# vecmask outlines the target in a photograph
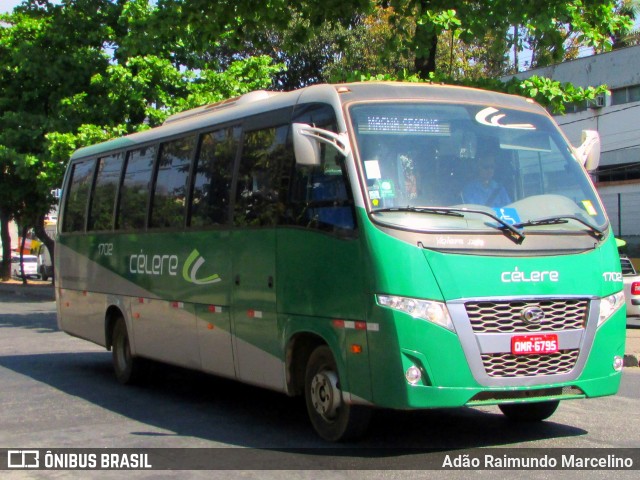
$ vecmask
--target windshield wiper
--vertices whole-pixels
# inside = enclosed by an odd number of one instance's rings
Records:
[[[393,207],[377,209],[372,211],[372,213],[399,212],[426,213],[430,214],[443,215],[453,216],[458,217],[464,217],[464,214],[458,212],[454,210],[446,208],[424,207],[414,207],[409,206],[405,207]]]
[[[520,228],[528,226],[551,225],[563,224],[568,223],[569,220],[574,220],[588,227],[590,234],[600,241],[604,236],[604,232],[580,217],[576,215],[563,215],[561,216],[548,217],[535,220],[531,220],[514,225],[514,227]]]
[[[521,244],[525,238],[524,234],[492,213],[481,210],[469,209],[439,208],[441,207],[393,207],[391,208],[387,208],[374,210],[374,213],[385,212],[407,212],[428,213],[453,216],[458,217],[464,217],[466,213],[473,213],[487,216],[499,223],[501,225],[495,227],[503,231],[507,236],[509,238],[517,244]]]
[[[482,210],[470,209],[452,209],[452,211],[466,212],[471,213],[479,214],[487,216],[491,218],[500,224],[500,226],[496,226],[497,229],[502,230],[505,235],[517,244],[521,244],[525,240],[525,235],[514,226],[506,222],[493,213]]]

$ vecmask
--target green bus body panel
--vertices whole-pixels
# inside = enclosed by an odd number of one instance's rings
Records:
[[[591,397],[607,395],[616,393],[621,379],[621,373],[613,371],[611,364],[614,356],[624,357],[626,332],[626,313],[624,308],[620,310],[598,329],[587,363],[580,378],[585,382],[580,384],[587,395]]]
[[[492,256],[479,254],[467,255],[436,252],[405,243],[374,228],[367,231],[373,265],[372,288],[374,292],[437,300],[490,296],[580,295],[593,296],[604,296],[622,290],[622,282],[603,282],[603,272],[620,272],[620,267],[614,237],[610,234],[608,240],[598,248],[581,254],[546,256]],[[557,270],[560,274],[559,281],[517,281],[501,282],[502,273],[516,270],[529,276],[531,271],[548,272]]]
[[[364,265],[362,260],[361,241],[357,238],[343,239],[319,232],[308,231],[301,229],[278,229],[278,312],[338,319],[365,320],[365,303],[367,299]]]
[[[87,266],[94,262],[142,288],[153,298],[186,302],[230,306],[229,283],[232,277],[230,249],[230,231],[211,231],[209,232],[188,233],[178,232],[156,233],[152,235],[140,234],[99,234],[82,236],[74,235],[62,235],[58,241],[88,260]],[[205,261],[194,273],[196,280],[218,275],[219,281],[199,285],[188,279],[194,269],[185,268],[186,262],[194,252]],[[99,279],[91,278],[91,271],[79,271],[77,277],[72,279],[74,288],[87,290],[90,284],[100,286]],[[104,289],[98,291],[120,295],[128,295],[127,282],[120,285],[103,285]],[[69,279],[62,276],[63,288],[69,288]],[[198,261],[190,263],[192,267],[197,266]]]
[[[617,272],[620,267],[612,234],[602,247],[582,254],[526,257],[495,257],[446,254],[425,250],[425,256],[436,274],[441,291],[445,299],[491,296],[566,295],[580,295],[605,296],[621,290],[621,283],[603,282],[603,272]],[[525,278],[530,278],[532,271],[541,272],[558,271],[559,281],[502,281],[503,272],[521,272]]]
[[[332,318],[326,318],[286,315],[280,315],[283,339],[293,339],[295,345],[296,337],[312,335],[324,341],[334,353],[339,373],[342,390],[357,398],[368,402],[372,401],[372,395],[370,377],[370,352],[367,346],[367,331],[348,328],[337,327]],[[362,352],[357,354],[350,352],[350,347],[353,343],[363,347]]]

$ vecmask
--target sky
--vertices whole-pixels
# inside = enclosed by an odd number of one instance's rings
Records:
[[[23,0],[0,0],[0,13],[7,13],[13,10],[14,7],[23,2],[21,1]]]

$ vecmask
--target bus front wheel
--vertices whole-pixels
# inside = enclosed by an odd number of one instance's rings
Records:
[[[503,414],[510,420],[519,421],[531,422],[544,420],[550,417],[555,411],[559,405],[559,401],[549,401],[532,403],[506,404],[498,405]]]
[[[343,441],[357,438],[363,435],[369,423],[371,412],[369,408],[347,404],[344,400],[340,388],[340,382],[336,363],[329,347],[324,345],[316,348],[309,358],[306,369],[305,380],[305,397],[308,414],[315,431],[324,439],[330,441]]]
[[[133,384],[139,381],[142,373],[142,360],[135,357],[131,354],[128,332],[124,318],[120,317],[116,321],[113,329],[112,342],[112,358],[115,375],[118,381],[122,384]]]

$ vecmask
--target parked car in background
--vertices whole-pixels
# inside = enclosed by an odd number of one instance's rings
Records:
[[[627,325],[633,325],[640,326],[640,277],[637,273],[634,266],[629,258],[621,255],[621,265],[623,277],[625,299],[627,314]]]
[[[28,278],[38,278],[39,276],[37,268],[37,256],[33,255],[28,255],[24,254],[22,258],[24,270],[24,275]],[[12,256],[12,274],[14,277],[21,278],[22,274],[20,262],[20,255],[17,254]]]

